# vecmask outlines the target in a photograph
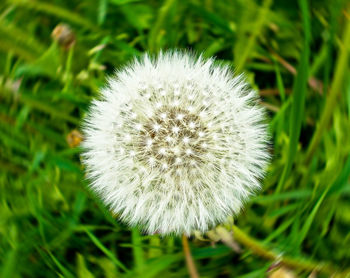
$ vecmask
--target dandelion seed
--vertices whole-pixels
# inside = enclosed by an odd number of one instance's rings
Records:
[[[154,131],[156,132],[160,130],[161,126],[158,124],[154,124],[153,127]]]
[[[147,147],[151,147],[153,142],[152,139],[148,138],[146,141],[146,145]]]
[[[179,100],[175,100],[172,104],[172,106],[176,107],[179,106],[180,103]]]
[[[84,125],[83,160],[86,166],[88,178],[92,181],[91,188],[102,197],[106,204],[122,220],[130,226],[140,225],[147,233],[176,234],[189,234],[195,230],[204,232],[239,212],[247,198],[260,188],[260,182],[269,159],[267,135],[264,110],[258,105],[256,93],[248,87],[241,76],[234,76],[227,66],[214,65],[214,59],[196,58],[185,53],[168,52],[151,59],[147,54],[140,59],[136,59],[110,79],[106,88],[102,90],[102,99],[93,102]]]
[[[190,142],[190,138],[188,137],[184,137],[183,139],[183,143],[188,144]]]
[[[189,128],[194,129],[196,127],[196,123],[192,122],[189,123]]]
[[[181,154],[181,149],[177,146],[175,146],[172,150],[174,154],[175,156],[176,154],[176,156]]]
[[[180,130],[181,129],[177,126],[173,126],[175,127],[172,127],[172,132],[176,134],[178,134]]]
[[[176,119],[181,121],[181,119],[182,121],[185,115],[180,113],[180,115],[179,113],[176,117]]]
[[[166,155],[166,149],[164,148],[160,148],[159,150],[159,154],[164,155]]]
[[[166,136],[166,142],[170,143],[171,142],[174,140],[171,136]]]
[[[135,125],[135,129],[139,131],[142,129],[142,124],[139,123]]]
[[[154,166],[156,162],[156,161],[154,157],[150,157],[148,160],[149,165]]]
[[[180,164],[182,161],[182,159],[178,157],[175,159],[176,164]]]

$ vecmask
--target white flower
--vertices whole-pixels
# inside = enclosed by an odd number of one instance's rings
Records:
[[[189,234],[195,230],[205,231],[217,224],[225,221],[228,216],[238,213],[249,196],[260,187],[259,183],[269,158],[266,126],[263,122],[265,118],[263,109],[258,105],[256,93],[248,88],[241,76],[233,77],[233,73],[225,66],[215,65],[213,59],[196,58],[192,55],[180,52],[166,52],[152,58],[147,55],[135,60],[110,79],[107,87],[102,90],[102,99],[93,102],[83,129],[85,135],[83,160],[86,166],[92,189],[100,195],[109,208],[130,226],[140,225],[147,233],[174,234]]]

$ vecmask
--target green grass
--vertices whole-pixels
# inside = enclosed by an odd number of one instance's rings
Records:
[[[328,277],[335,273],[339,277],[350,277],[350,72],[349,64],[350,40],[350,6],[347,0],[322,1],[212,0],[165,1],[117,0],[78,1],[74,0],[6,0],[0,2],[0,277],[189,277],[182,249],[181,238],[143,235],[138,229],[130,229],[117,221],[94,194],[89,191],[79,156],[81,151],[78,145],[70,146],[66,138],[79,128],[91,100],[97,96],[108,75],[135,56],[164,49],[180,48],[203,52],[205,57],[213,56],[236,69],[238,73],[244,72],[251,86],[261,93],[263,105],[268,108],[273,158],[263,183],[263,190],[248,203],[243,211],[234,221],[208,233],[190,239],[191,251],[201,277],[265,277],[270,267],[279,261],[300,277],[307,277],[313,270],[318,271],[317,277]],[[74,33],[76,44],[68,49],[53,40],[50,34],[59,23],[67,23]],[[238,253],[230,247],[238,245],[242,251]]]

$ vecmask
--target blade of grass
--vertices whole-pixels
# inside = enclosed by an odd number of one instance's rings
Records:
[[[227,34],[232,34],[234,33],[232,28],[231,27],[228,22],[218,15],[210,11],[199,5],[191,4],[190,5],[191,9],[196,12],[196,14],[200,15],[206,22],[210,23],[219,28],[224,32]]]
[[[299,233],[298,234],[298,240],[296,248],[299,248],[306,237],[309,230],[317,212],[320,207],[330,188],[330,186],[328,186],[318,200],[316,204],[307,218]]]
[[[33,108],[49,114],[55,117],[59,118],[76,125],[79,125],[80,121],[79,119],[71,116],[62,112],[51,106],[39,100],[37,100],[26,94],[21,94],[20,100],[24,103]]]
[[[25,60],[29,61],[33,61],[39,57],[35,54],[29,51],[24,47],[22,47],[16,44],[13,40],[9,40],[2,38],[1,37],[0,50],[1,50],[6,53],[7,52],[10,50],[10,51],[18,56],[19,56]]]
[[[160,32],[169,13],[172,7],[176,2],[176,0],[166,0],[160,9],[155,23],[154,22],[154,27],[151,29],[148,42],[150,52],[154,52],[158,50],[159,50],[159,44],[158,44],[161,32]]]
[[[234,238],[238,242],[244,245],[248,248],[254,253],[269,260],[276,261],[280,262],[280,263],[289,267],[307,271],[311,272],[315,270],[328,275],[335,275],[332,277],[343,277],[349,271],[340,272],[330,264],[323,263],[319,263],[309,260],[302,258],[294,258],[286,256],[281,256],[281,253],[277,253],[266,247],[263,244],[249,236],[236,226],[233,226]]]
[[[350,20],[348,20],[345,28],[343,37],[342,42],[340,46],[340,52],[336,62],[334,76],[329,93],[326,100],[324,109],[319,122],[317,126],[314,134],[308,148],[305,160],[307,164],[310,162],[313,155],[321,141],[322,136],[327,127],[331,120],[333,113],[334,109],[337,104],[338,99],[341,93],[344,82],[345,75],[347,71],[349,53],[350,37]],[[350,13],[350,6],[346,12]]]
[[[300,205],[299,203],[291,203],[293,204],[285,205],[282,207],[280,207],[270,212],[269,211],[268,217],[275,218],[275,217],[279,217],[283,215],[296,210]]]
[[[332,185],[329,191],[329,194],[338,193],[340,193],[344,187],[345,187],[350,175],[350,156],[348,156],[343,168],[339,175],[335,181]]]
[[[282,111],[277,112],[281,114],[279,114],[279,119],[277,123],[276,133],[275,140],[275,145],[276,147],[278,143],[278,139],[283,132],[286,131],[285,118],[285,113],[286,109],[284,105],[286,102],[286,94],[284,85],[279,67],[279,66],[276,60],[274,62],[274,66],[276,77],[277,87],[280,94],[282,106],[284,108]],[[278,115],[274,116],[277,117],[277,116]]]
[[[99,0],[98,10],[97,17],[97,22],[99,26],[103,24],[105,21],[108,8],[108,0]]]
[[[45,46],[36,40],[34,36],[29,35],[28,33],[17,27],[11,24],[7,24],[0,20],[0,26],[1,44],[5,42],[12,45],[15,49],[13,50],[19,49],[23,52],[25,51],[29,53],[30,56],[37,57],[45,50]],[[11,49],[10,47],[6,50]]]
[[[98,30],[98,29],[95,24],[94,24],[78,14],[70,11],[64,8],[49,3],[39,2],[41,1],[13,0],[6,0],[9,2],[13,4],[15,4],[23,8],[28,9],[36,10],[37,11],[46,13],[68,21],[89,29]]]
[[[70,49],[69,49],[66,63],[65,68],[65,72],[63,76],[63,80],[62,80],[65,85],[62,91],[64,93],[65,93],[71,89],[71,85],[73,78],[73,74],[71,71],[74,53],[74,48],[75,50],[74,43]]]
[[[77,264],[77,277],[80,278],[93,278],[95,277],[89,270],[86,265],[84,256],[78,252],[76,260],[77,261],[76,266]]]
[[[289,133],[290,140],[289,143],[288,160],[287,160],[280,179],[276,189],[276,193],[280,192],[283,188],[286,181],[290,173],[295,157],[297,150],[299,139],[301,131],[302,123],[304,117],[305,101],[307,86],[309,70],[310,43],[311,37],[311,31],[309,10],[307,1],[303,0],[299,0],[299,4],[302,12],[304,36],[303,48],[297,74],[293,88],[293,99],[292,103],[290,120]]]
[[[85,232],[96,246],[110,259],[113,263],[121,269],[126,272],[130,272],[129,271],[116,257],[110,250],[108,250],[96,236],[88,230],[86,228]]]
[[[346,90],[346,96],[348,115],[348,119],[350,119],[350,80],[348,80]],[[348,75],[350,75],[350,73],[348,70]]]
[[[18,257],[18,250],[16,249],[12,249],[7,252],[0,270],[1,277],[14,277],[14,276],[16,272]]]
[[[132,247],[134,259],[135,268],[137,269],[141,269],[144,265],[144,256],[143,251],[141,246],[142,244],[142,238],[138,229],[139,228],[134,228],[133,227],[131,236],[132,238]]]
[[[48,253],[50,257],[55,264],[58,268],[64,275],[64,277],[73,278],[74,278],[74,276],[68,269],[64,267],[60,261],[55,257],[49,249],[46,249],[46,250]]]
[[[257,196],[252,198],[251,202],[262,204],[267,204],[273,202],[279,201],[294,200],[301,199],[305,199],[310,197],[312,193],[312,191],[307,189],[304,189],[300,190],[293,191],[278,193],[279,194],[265,195]]]
[[[225,245],[217,245],[219,246],[215,246],[215,248],[212,247],[192,248],[191,253],[194,259],[198,260],[205,259],[217,256],[225,256],[229,255],[232,251],[232,248],[229,247]]]
[[[274,67],[276,76],[277,86],[277,87],[279,91],[282,103],[284,103],[286,101],[286,97],[285,88],[283,82],[283,81],[279,67],[277,62],[275,60]]]
[[[255,42],[256,44],[256,39],[261,32],[265,24],[267,18],[267,14],[272,3],[272,0],[264,0],[263,4],[259,13],[258,19],[257,19],[251,35],[246,43],[246,45],[244,49],[244,52],[239,55],[240,56],[235,57],[235,64],[236,70],[239,74],[241,72],[246,62],[254,48]]]
[[[163,277],[159,274],[163,271],[167,269],[173,264],[179,261],[183,258],[183,254],[168,254],[170,255],[165,255],[161,257],[155,258],[151,260],[148,260],[147,262],[141,270],[139,270],[142,275],[143,276],[138,276],[137,273],[139,272],[132,272],[126,276],[131,278],[138,277],[146,278],[159,277]]]
[[[156,247],[161,247],[161,241],[159,236],[157,235],[152,235],[150,238],[149,242],[151,247],[148,252],[148,258],[152,258],[161,256],[162,254],[162,249]]]
[[[294,222],[294,218],[292,218],[287,221],[285,221],[275,230],[270,234],[269,235],[265,240],[264,238],[263,244],[266,244],[270,242],[281,234]]]

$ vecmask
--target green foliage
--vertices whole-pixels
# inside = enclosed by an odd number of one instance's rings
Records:
[[[328,277],[337,270],[339,278],[349,276],[350,258],[350,78],[349,63],[350,41],[350,7],[346,0],[316,1],[227,0],[223,1],[129,0],[53,0],[5,0],[0,5],[0,277],[188,277],[180,238],[143,235],[138,229],[130,229],[118,222],[96,196],[89,191],[79,156],[79,128],[90,101],[97,96],[107,76],[133,58],[146,51],[155,53],[160,49],[180,48],[203,52],[206,57],[215,55],[221,62],[232,66],[239,73],[244,72],[251,85],[261,94],[263,104],[269,110],[273,159],[264,182],[263,190],[249,202],[244,210],[235,220],[234,235],[212,231],[203,237],[198,235],[190,241],[191,251],[200,275],[204,277],[263,277],[278,258],[300,277],[306,277],[315,268],[320,271],[319,277]],[[72,35],[67,38],[54,27],[64,22]],[[233,251],[238,243],[242,252]],[[224,227],[230,232],[230,224]]]

